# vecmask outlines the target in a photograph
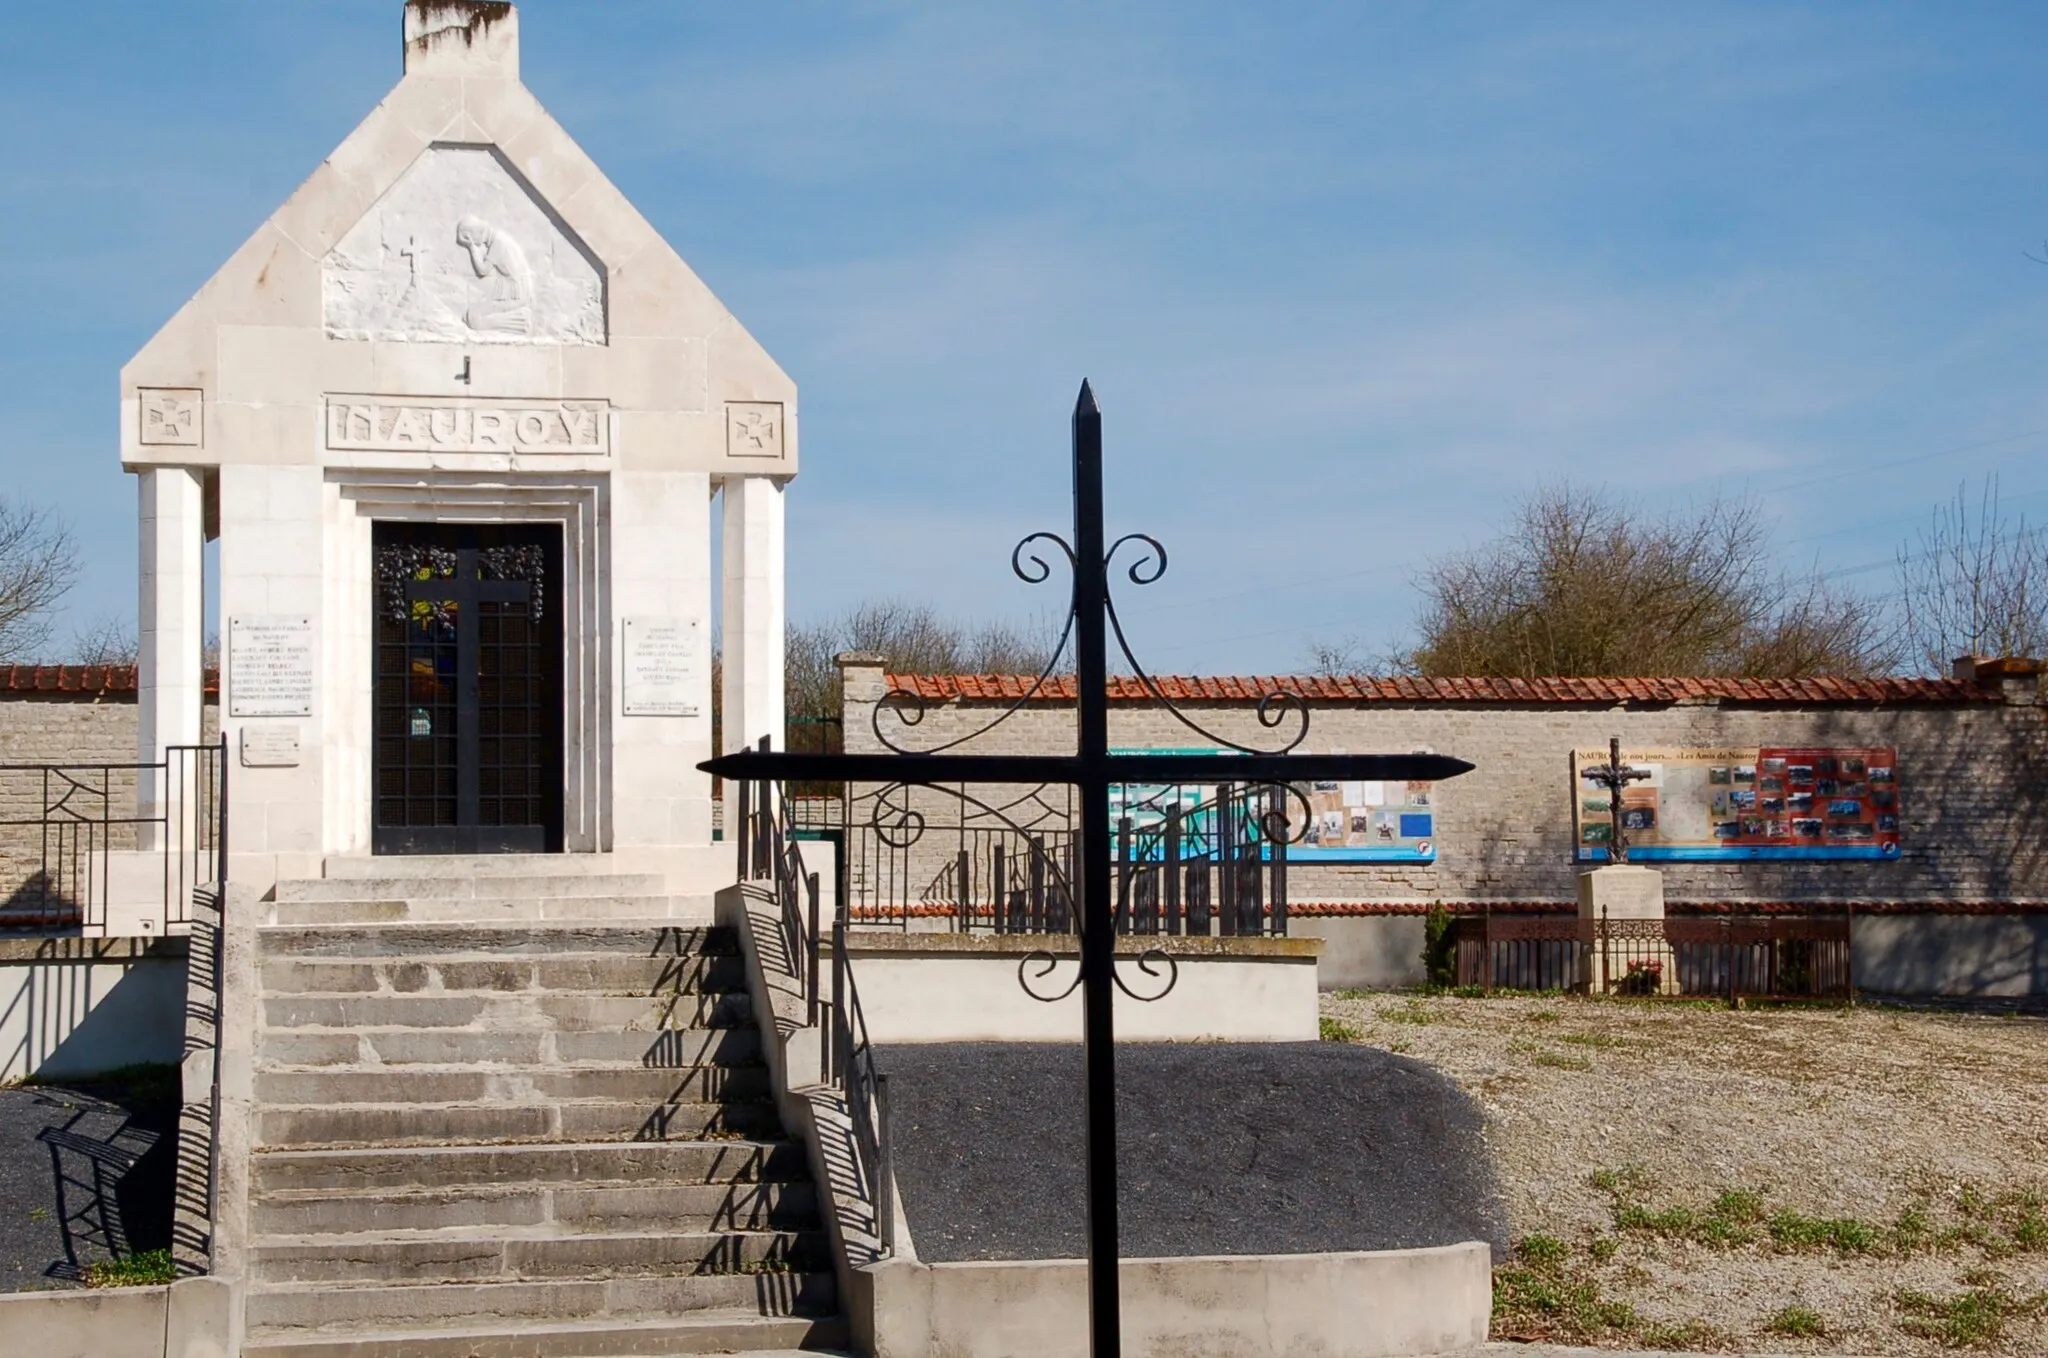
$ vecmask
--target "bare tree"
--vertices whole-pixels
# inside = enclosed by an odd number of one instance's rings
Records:
[[[1767,523],[1753,501],[1715,500],[1689,511],[1653,517],[1623,498],[1561,484],[1532,493],[1493,543],[1431,562],[1418,583],[1425,597],[1419,643],[1401,657],[1400,668],[1421,674],[1525,677],[1617,675],[1798,675],[1867,673],[1890,660],[1881,615],[1872,602],[1830,587],[1819,573],[1794,577],[1776,569]]]
[[[75,581],[77,554],[69,529],[45,509],[0,497],[0,661],[17,661],[37,656],[51,635],[51,612]]]
[[[816,717],[838,714],[836,655],[849,651],[867,651],[883,655],[891,671],[899,673],[1037,674],[1052,662],[1059,630],[1044,620],[1024,625],[1003,621],[967,624],[948,619],[929,606],[895,599],[867,603],[837,617],[788,629],[786,645],[786,706],[791,717]]]
[[[1902,547],[1897,559],[1897,577],[1903,623],[1912,657],[1932,673],[1947,674],[1952,660],[1965,656],[2040,657],[2048,653],[2048,538],[2022,515],[2009,518],[2001,507],[1997,479],[1984,481],[1973,514],[1966,487],[1959,487],[1954,499],[1936,508],[1918,538],[1917,551]]]
[[[118,615],[108,614],[99,617],[75,636],[70,648],[72,662],[87,665],[134,665],[138,662],[139,648],[136,630],[132,621]]]

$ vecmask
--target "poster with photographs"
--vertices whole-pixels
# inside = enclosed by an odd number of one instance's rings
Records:
[[[1290,862],[1434,862],[1436,857],[1435,786],[1427,782],[1331,781],[1295,785],[1298,796],[1288,798],[1291,840],[1287,851]],[[1157,832],[1171,807],[1180,810],[1186,834],[1212,835],[1216,787],[1194,785],[1113,785],[1110,798],[1113,829],[1127,818],[1138,836]],[[1176,749],[1172,750],[1116,751],[1112,753],[1166,753],[1217,755],[1235,752],[1218,749]]]
[[[1895,751],[1888,748],[1767,747],[1758,749],[1623,750],[1624,762],[1651,775],[1623,790],[1619,809],[1632,860],[1640,862],[1796,859],[1854,860],[1896,858],[1900,851],[1899,781]],[[1575,850],[1579,861],[1605,861],[1612,843],[1614,810],[1608,791],[1584,772],[1607,763],[1606,750],[1573,752]]]

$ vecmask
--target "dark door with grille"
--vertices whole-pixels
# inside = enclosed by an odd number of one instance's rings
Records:
[[[374,661],[373,848],[377,854],[555,852],[561,848],[563,774],[562,711],[561,532],[557,526],[376,523],[373,532],[375,571]]]

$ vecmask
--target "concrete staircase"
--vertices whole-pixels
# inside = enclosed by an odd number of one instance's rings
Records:
[[[709,925],[710,901],[666,896],[661,881],[550,859],[404,859],[401,878],[390,860],[331,865],[325,879],[279,884],[274,922],[256,931],[260,1011],[254,1077],[247,1354],[303,1358],[562,1358],[780,1350],[844,1344],[828,1248],[803,1146],[786,1138],[775,1111],[734,937]]]

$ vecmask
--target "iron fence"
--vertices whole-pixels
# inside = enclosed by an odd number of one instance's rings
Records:
[[[124,911],[153,926],[190,925],[195,892],[214,888],[225,879],[225,743],[169,747],[162,762],[122,764],[0,764],[0,859],[13,885],[0,909],[0,928],[103,933],[118,922],[111,912]]]
[[[1847,913],[1799,915],[1715,915],[1643,920],[1582,920],[1574,916],[1478,915],[1457,920],[1457,977],[1459,985],[1489,989],[1558,990],[1582,989],[1622,995],[1739,999],[1852,999],[1851,917]]]
[[[1075,890],[1079,836],[1072,800],[1037,789],[997,806],[976,796],[975,790],[885,788],[852,791],[839,821],[851,917],[864,924],[1007,933],[1073,933],[1076,928]],[[1283,789],[1228,785],[1123,789],[1112,841],[1114,919],[1119,934],[1283,935],[1287,932],[1288,831]]]

